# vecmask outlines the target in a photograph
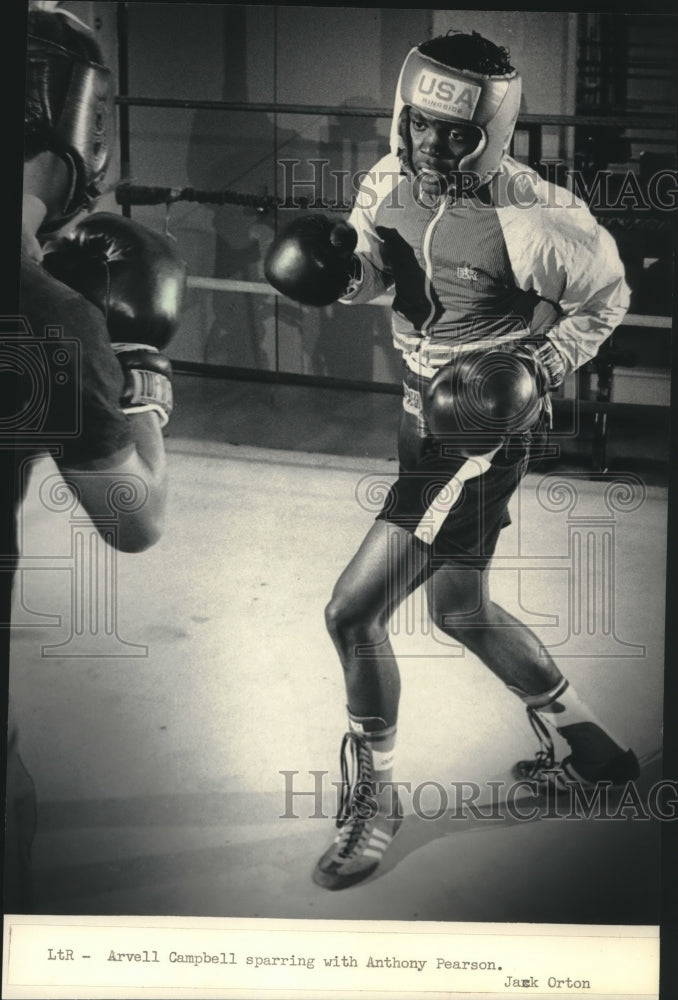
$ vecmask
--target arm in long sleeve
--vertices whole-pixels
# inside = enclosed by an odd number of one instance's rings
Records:
[[[623,264],[612,236],[596,222],[586,206],[572,200],[558,207],[541,204],[529,209],[513,208],[508,210],[505,234],[515,278],[521,288],[533,291],[555,307],[555,313],[541,329],[546,338],[543,353],[559,376],[554,385],[595,356],[603,343],[620,323],[628,309],[630,297]]]
[[[393,279],[383,241],[377,232],[376,219],[377,209],[381,199],[397,185],[398,171],[387,157],[371,171],[366,174],[356,197],[356,202],[348,221],[355,228],[358,238],[354,256],[355,260],[354,272],[345,295],[339,300],[345,304],[369,302],[392,287]]]
[[[598,226],[595,239],[590,244],[578,247],[561,265],[564,281],[558,304],[561,311],[560,317],[547,333],[547,338],[565,361],[565,374],[578,368],[596,355],[602,344],[622,321],[629,307],[630,296],[623,267],[614,240],[606,230]]]

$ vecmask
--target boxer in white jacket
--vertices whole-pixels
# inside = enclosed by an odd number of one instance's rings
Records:
[[[326,611],[326,622],[344,670],[349,724],[342,745],[344,790],[337,820],[338,835],[314,867],[313,880],[329,889],[343,889],[367,877],[378,865],[401,822],[400,802],[391,782],[401,679],[386,628],[392,613],[416,587],[426,584],[430,616],[437,627],[469,649],[523,701],[541,746],[535,758],[516,763],[515,776],[539,781],[621,784],[638,776],[638,763],[633,751],[602,724],[575,693],[535,634],[489,597],[488,568],[500,531],[510,520],[507,506],[533,456],[543,454],[550,421],[550,391],[595,354],[622,319],[629,305],[629,292],[615,242],[571,192],[548,183],[507,155],[520,104],[521,83],[506,50],[475,34],[452,33],[421,44],[407,54],[398,83],[389,153],[365,174],[347,225],[315,216],[298,219],[276,241],[267,255],[266,272],[271,283],[289,297],[315,305],[364,302],[393,289],[392,328],[394,345],[403,357],[404,396],[399,435],[400,471],[371,530],[338,581]],[[564,759],[556,762],[549,728],[556,730],[570,746]]]

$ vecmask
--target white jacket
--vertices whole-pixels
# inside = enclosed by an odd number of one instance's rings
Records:
[[[397,156],[390,152],[365,175],[349,220],[359,233],[356,252],[362,264],[362,274],[350,284],[342,303],[367,302],[391,288],[395,290],[392,317],[394,343],[412,366],[424,371],[448,363],[453,351],[481,349],[534,335],[538,327],[555,348],[567,374],[592,358],[622,320],[629,306],[629,291],[614,238],[599,225],[585,204],[568,190],[545,181],[536,172],[507,156],[487,189],[484,200],[443,197],[430,208],[416,202],[414,181],[403,171]],[[556,308],[543,309],[543,302]]]

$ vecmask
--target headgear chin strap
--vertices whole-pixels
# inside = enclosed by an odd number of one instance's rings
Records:
[[[112,104],[113,96],[110,70],[103,64],[97,42],[88,28],[65,11],[35,11],[29,20],[27,42],[27,82],[25,119],[27,148],[49,149],[62,158],[69,169],[70,189],[60,217],[49,220],[43,231],[57,229],[78,213],[91,207],[101,195],[100,183],[105,175],[110,157],[113,123]]]
[[[447,66],[413,48],[406,57],[398,80],[391,133],[391,150],[398,155],[405,141],[408,161],[410,150],[409,136],[401,134],[402,109],[413,107],[425,114],[440,120],[477,126],[482,137],[477,147],[459,161],[458,171],[476,174],[475,187],[485,184],[498,170],[503,156],[508,149],[519,112],[521,96],[521,78],[516,71],[500,76],[486,75],[468,70],[458,70]]]

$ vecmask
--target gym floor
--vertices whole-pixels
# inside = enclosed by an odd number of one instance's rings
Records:
[[[54,470],[48,459],[38,462],[23,512],[24,556],[16,598],[11,683],[21,727],[23,756],[39,791],[39,822],[34,854],[38,913],[635,924],[658,923],[660,821],[641,821],[633,804],[616,818],[548,818],[544,802],[527,797],[519,800],[536,818],[518,820],[499,793],[499,820],[453,809],[453,782],[477,783],[486,803],[497,788],[508,788],[512,763],[537,749],[521,705],[472,655],[426,627],[421,594],[414,595],[392,630],[404,680],[395,776],[425,790],[417,809],[406,795],[404,825],[378,874],[359,886],[335,894],[319,889],[309,879],[313,864],[332,836],[339,744],[346,723],[341,670],[324,628],[323,609],[336,578],[372,522],[371,491],[393,476],[397,396],[177,376],[177,407],[167,442],[172,488],[163,540],[143,555],[114,554],[110,569],[101,566],[101,546],[77,563],[72,545],[76,533],[86,531],[73,510],[46,510],[44,487]],[[667,497],[665,439],[635,424],[610,441],[611,473],[602,481],[589,475],[586,438],[560,466],[529,472],[512,509],[513,524],[503,532],[492,575],[493,597],[535,628],[582,696],[643,760],[638,796],[643,803],[660,775]],[[544,492],[544,477],[558,472],[574,486],[570,501]],[[118,583],[105,597],[114,616],[95,625],[105,578]],[[580,576],[572,555],[575,536],[586,546],[590,559]],[[611,611],[600,620],[597,585],[611,593]],[[99,596],[80,587],[84,571],[101,584]],[[575,603],[578,582],[589,588],[582,606]],[[285,793],[313,791],[317,779],[323,799]],[[440,787],[449,792],[449,809],[440,811]],[[626,482],[613,498],[609,482]]]

